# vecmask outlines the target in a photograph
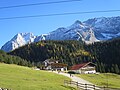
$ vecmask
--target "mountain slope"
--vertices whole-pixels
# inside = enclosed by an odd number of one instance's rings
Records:
[[[97,71],[101,72],[105,72],[120,73],[120,65],[119,67],[120,61],[120,39],[114,39],[116,40],[112,40],[104,42],[95,42],[94,44],[88,45],[82,43],[78,41],[42,41],[35,43],[30,44],[23,47],[21,47],[9,53],[9,54],[19,56],[22,58],[32,62],[38,63],[39,61],[40,63],[47,59],[51,59],[58,60],[62,63],[65,63],[69,65],[67,66],[72,66],[72,65],[81,63],[86,62],[92,62],[96,63]]]
[[[80,40],[87,42],[87,41],[92,42],[97,41],[96,37],[94,36],[94,32],[92,28],[87,25],[86,25],[81,22],[77,20],[76,22],[69,27],[67,28],[60,28],[55,31],[51,32],[46,38],[46,40],[75,40],[82,41]]]
[[[43,34],[38,36],[34,36],[33,34],[29,33],[21,34],[23,33],[18,34],[12,39],[4,45],[3,45],[1,49],[8,52],[9,51],[13,50],[26,44],[33,42],[37,42],[43,40],[74,40],[83,41],[88,44],[91,43],[97,42],[100,41],[104,41],[115,38],[120,37],[120,16],[116,17],[110,17],[106,18],[106,17],[97,18],[89,19],[86,21],[82,22],[78,20],[73,24],[68,27],[65,28],[65,27],[58,28],[58,29],[47,34]]]
[[[86,45],[84,49],[92,54],[97,63],[97,67],[100,71],[101,72],[110,72],[120,74],[120,39],[118,38],[116,39],[110,40],[103,42],[97,42],[91,45]]]
[[[81,42],[75,41],[39,41],[41,42],[34,43],[27,45],[26,45],[15,50],[9,53],[9,54],[13,55],[20,56],[20,57],[32,62],[42,62],[47,59],[59,59],[60,61],[60,62],[68,64],[69,66],[73,63],[78,63],[77,60],[75,61],[71,58],[75,58],[80,59],[83,61],[88,58],[91,60],[92,60],[92,58],[89,53],[90,52],[86,52],[83,48],[83,44]],[[80,58],[76,58],[78,57],[80,56]],[[83,60],[81,59],[84,58]]]
[[[62,63],[65,63],[69,65],[67,66],[72,66],[72,65],[81,63],[86,62],[92,62],[96,63],[96,65],[97,71],[102,72],[110,72],[119,74],[120,72],[120,39],[114,39],[116,40],[112,40],[104,42],[95,42],[94,44],[88,45],[82,43],[78,41],[42,41],[35,43],[30,44],[23,47],[21,47],[9,53],[9,54],[19,56],[24,59],[28,60],[29,61],[39,63],[37,62],[42,62],[47,59],[51,59],[58,60]]]
[[[82,22],[78,20],[73,24],[70,26],[66,28],[62,27],[63,28],[59,28],[56,30],[47,34],[48,35],[43,36],[44,38],[44,40],[81,40],[87,43],[91,43],[100,41],[112,39],[118,37],[120,37],[120,18],[119,16],[117,17],[110,17],[106,18],[106,17],[97,18],[89,19],[86,21]]]
[[[96,18],[90,19],[84,22],[85,23],[90,26],[93,27],[96,33],[96,35],[97,39],[102,40],[106,40],[118,37],[120,36],[120,16],[116,17],[107,17],[109,18],[104,17],[100,18]]]
[[[7,52],[15,49],[29,43],[33,42],[36,36],[35,36],[31,33],[19,33],[17,34],[9,41],[4,45],[3,45],[1,49]]]

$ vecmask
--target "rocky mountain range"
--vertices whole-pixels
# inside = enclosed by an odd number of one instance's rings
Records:
[[[38,36],[35,36],[31,33],[19,33],[16,35],[9,41],[1,47],[1,49],[7,52],[8,52],[24,45],[29,43],[36,42],[43,40],[78,40],[83,41],[88,44],[91,43],[97,42],[100,41],[105,41],[110,39],[114,39],[115,38],[120,37],[120,16],[116,17],[107,17],[95,18],[89,19],[86,21],[82,22],[78,20],[73,24],[68,27],[64,28],[66,27],[61,27],[56,30],[51,32],[47,34],[43,34]]]
[[[22,46],[29,43],[34,42],[34,39],[37,37],[35,36],[31,33],[19,33],[17,34],[9,41],[4,45],[3,45],[1,49],[7,52],[8,52]]]

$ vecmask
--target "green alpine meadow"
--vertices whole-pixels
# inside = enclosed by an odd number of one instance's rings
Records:
[[[75,90],[74,88],[70,87],[64,86],[64,80],[70,80],[70,79],[61,75],[58,75],[54,73],[45,71],[40,71],[34,70],[31,68],[20,66],[15,65],[11,64],[6,64],[0,63],[0,88],[7,88],[13,90]]]

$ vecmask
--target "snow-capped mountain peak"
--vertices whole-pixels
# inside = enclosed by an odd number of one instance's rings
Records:
[[[9,41],[3,46],[2,47],[1,49],[7,52],[15,49],[29,43],[33,42],[36,37],[31,33],[19,33],[17,34]]]
[[[85,24],[78,20],[76,21],[74,21],[76,22],[69,27],[67,28],[69,29],[73,29],[80,28],[84,28],[85,26]]]
[[[112,39],[118,37],[120,37],[120,16],[116,17],[110,17],[106,18],[106,17],[97,18],[89,19],[86,21],[82,22],[78,20],[70,26],[69,26],[65,28],[66,27],[61,27],[57,29],[54,31],[47,33],[49,34],[44,34],[37,36],[35,36],[31,33],[19,33],[16,35],[9,41],[4,45],[3,45],[1,49],[8,52],[8,51],[13,50],[19,47],[32,42],[37,42],[43,40],[78,40],[83,41],[88,44],[88,43],[92,43],[100,41]]]

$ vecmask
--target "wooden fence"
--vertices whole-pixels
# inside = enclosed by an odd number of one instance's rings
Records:
[[[0,88],[0,90],[12,90],[10,89],[4,88]]]
[[[78,88],[78,90],[108,90],[108,89],[104,87],[100,87],[95,85],[89,84],[84,84],[73,81],[64,80],[64,85],[68,85],[73,86]]]

